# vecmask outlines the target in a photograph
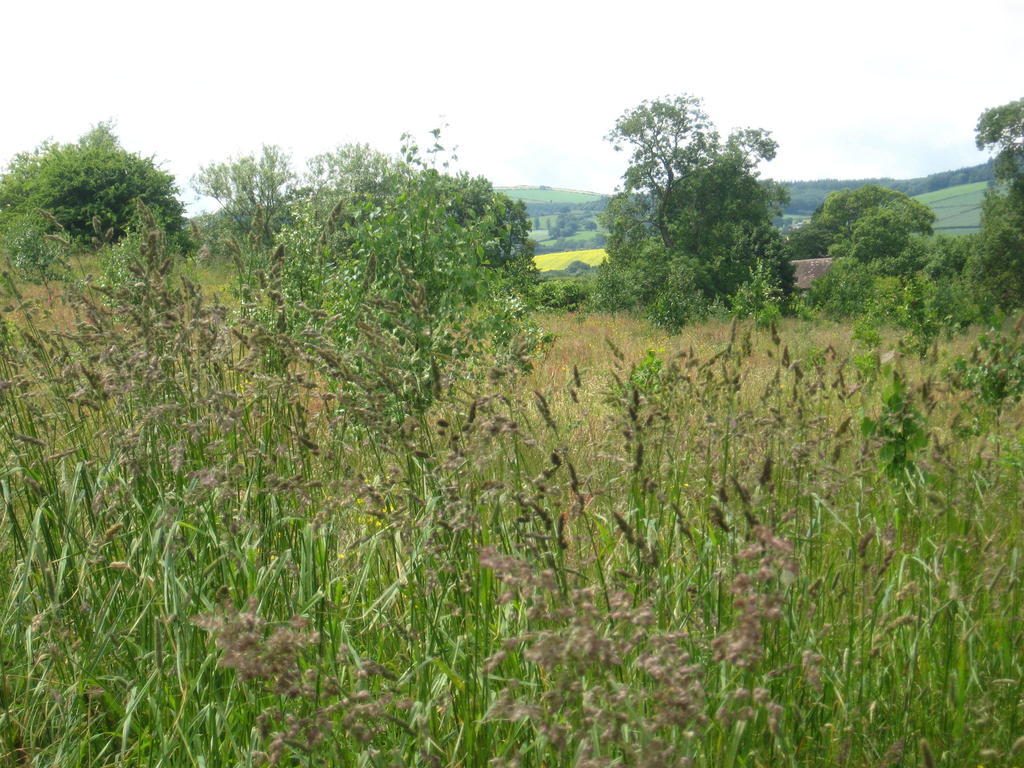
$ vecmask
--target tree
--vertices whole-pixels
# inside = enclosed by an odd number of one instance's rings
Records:
[[[806,225],[792,234],[787,242],[791,258],[853,257],[864,263],[877,262],[881,274],[908,275],[923,266],[924,250],[914,237],[931,235],[935,214],[928,206],[900,192],[873,184],[868,184],[857,188],[831,192]]]
[[[726,300],[753,275],[758,262],[767,262],[769,271],[779,276],[785,293],[792,288],[792,272],[783,258],[778,235],[771,225],[771,217],[778,214],[785,199],[784,187],[758,179],[757,165],[774,157],[777,145],[768,132],[757,129],[737,130],[723,141],[695,97],[686,95],[645,102],[621,115],[607,138],[618,151],[629,148],[630,156],[622,191],[610,200],[603,216],[609,231],[609,258],[598,286],[597,301],[609,309],[628,308],[621,302],[633,299],[650,314],[655,306],[669,309],[655,311],[661,323],[680,325],[701,301]],[[679,291],[685,285],[701,295],[681,302],[675,297],[658,297],[662,291]],[[617,280],[650,287],[642,292],[611,290]],[[640,269],[662,275],[654,284],[638,273]],[[672,270],[687,270],[686,277],[671,274]]]
[[[983,204],[980,243],[966,263],[965,273],[972,282],[983,289],[1001,309],[1010,309],[1024,305],[1024,99],[986,110],[978,119],[976,141],[978,149],[996,149],[994,171],[998,186],[989,191]]]
[[[264,145],[259,155],[248,155],[204,166],[191,182],[196,191],[217,201],[220,205],[219,217],[226,223],[226,231],[240,241],[247,235],[252,234],[264,248],[273,246],[274,236],[285,220],[296,175],[292,169],[289,155],[277,145]]]
[[[405,163],[397,158],[376,150],[366,144],[347,144],[339,147],[333,151],[317,155],[309,160],[302,187],[297,196],[314,198],[329,211],[340,201],[350,206],[366,200],[379,202],[397,195],[404,179],[412,173],[412,169]]]
[[[439,171],[434,154],[425,162],[411,145],[397,164],[334,162],[316,164],[328,172],[314,174],[325,182],[311,185],[294,203],[276,241],[283,246],[267,264],[265,274],[279,305],[267,319],[277,331],[286,329],[302,337],[310,327],[324,323],[357,374],[346,380],[347,397],[361,391],[368,398],[358,409],[369,416],[404,421],[409,412],[428,406],[444,378],[482,353],[497,356],[519,348],[513,338],[528,327],[524,305],[515,292],[532,267],[532,244],[525,207],[496,192],[487,179]],[[395,176],[365,187],[346,177],[351,170],[360,173],[369,166]],[[245,274],[240,290],[247,306],[254,307],[263,282]]]
[[[1024,197],[1024,98],[986,111],[979,118],[976,128],[976,144],[979,149],[997,149],[994,168],[996,179],[1008,184],[1014,193]]]
[[[71,239],[79,243],[89,243],[99,230],[109,234],[109,239],[119,239],[127,233],[135,220],[138,200],[144,202],[159,225],[173,236],[183,237],[185,223],[183,206],[179,200],[173,176],[159,169],[153,158],[146,158],[123,149],[110,123],[99,123],[73,144],[45,142],[33,151],[17,154],[0,180],[0,231],[8,232],[19,218],[35,215],[40,208],[53,216]]]

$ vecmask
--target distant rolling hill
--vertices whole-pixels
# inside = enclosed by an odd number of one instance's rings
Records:
[[[541,254],[600,248],[604,246],[607,234],[601,226],[599,217],[607,202],[608,196],[599,193],[542,186],[535,187],[519,186],[515,187],[495,187],[496,191],[503,193],[511,199],[524,201],[532,224],[531,237],[537,242],[536,253]]]
[[[814,181],[784,183],[793,200],[776,223],[785,230],[808,218],[829,192],[873,183],[908,194],[930,206],[936,213],[935,234],[967,234],[979,231],[981,208],[985,193],[992,183],[991,162],[977,166],[933,174],[915,179],[826,179]],[[531,236],[536,242],[537,263],[542,271],[562,269],[573,260],[584,261],[588,259],[568,259],[544,260],[544,256],[580,252],[595,253],[604,247],[607,233],[600,224],[600,216],[610,196],[594,192],[544,186],[495,187],[511,199],[524,201],[532,226]]]
[[[965,234],[977,231],[980,225],[980,208],[984,192],[993,180],[993,167],[990,161],[979,165],[936,173],[927,176],[909,179],[878,178],[870,179],[821,179],[813,181],[783,182],[790,196],[790,202],[777,222],[784,230],[809,218],[830,192],[846,189],[855,189],[868,184],[874,184],[905,193],[932,207],[936,214],[935,232],[939,234]]]
[[[956,186],[915,196],[915,199],[930,206],[936,215],[934,230],[936,234],[967,234],[978,231],[980,227],[981,207],[986,192],[991,182],[984,181]]]
[[[516,187],[499,187],[495,189],[514,200],[522,200],[528,204],[535,203],[569,204],[588,203],[599,200],[606,196],[599,193],[548,187],[544,186],[536,187],[518,186]]]

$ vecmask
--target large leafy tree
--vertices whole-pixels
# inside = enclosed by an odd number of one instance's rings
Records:
[[[737,130],[723,140],[694,96],[685,95],[645,102],[621,115],[607,138],[617,150],[630,152],[622,191],[610,201],[604,217],[609,230],[609,259],[599,282],[598,301],[608,308],[642,307],[666,325],[685,322],[702,300],[727,299],[750,278],[759,262],[766,265],[781,289],[789,290],[793,280],[771,221],[786,198],[782,186],[758,179],[758,165],[774,157],[777,145],[768,132],[758,129]],[[681,301],[678,295],[683,288],[692,295]],[[639,291],[627,286],[648,286]]]
[[[976,142],[979,149],[996,149],[996,154],[994,171],[997,179],[1006,183],[1012,187],[1014,192],[1024,197],[1024,98],[986,111],[980,116],[976,129]]]
[[[994,168],[998,187],[989,191],[982,209],[981,243],[965,269],[972,281],[985,289],[1002,308],[1007,309],[1024,305],[1024,98],[985,111],[978,120],[976,139],[979,149],[992,149],[996,152]]]
[[[34,216],[38,208],[47,211],[75,241],[88,243],[98,228],[115,239],[122,237],[130,228],[137,214],[137,202],[142,201],[159,224],[172,234],[184,233],[184,209],[178,198],[173,176],[159,168],[153,158],[144,157],[123,149],[110,123],[100,123],[74,143],[66,144],[46,142],[33,151],[17,154],[0,180],[0,230],[9,231],[21,218]]]
[[[247,155],[204,166],[191,181],[196,191],[217,201],[221,209],[217,212],[215,225],[237,239],[252,235],[261,247],[271,247],[275,235],[286,219],[297,175],[292,168],[289,154],[276,145],[264,145],[258,154]]]
[[[332,151],[319,154],[309,160],[297,198],[312,200],[328,212],[340,202],[350,209],[367,201],[378,204],[399,194],[401,187],[412,171],[409,165],[397,157],[379,151],[366,144],[345,144]]]
[[[846,189],[830,193],[808,223],[790,239],[791,254],[796,258],[833,257],[853,256],[862,262],[877,262],[883,270],[893,273],[910,273],[920,266],[913,264],[914,236],[931,236],[935,215],[928,206],[900,192],[872,184],[868,184],[854,189]]]

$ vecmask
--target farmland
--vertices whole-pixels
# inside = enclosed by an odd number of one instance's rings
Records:
[[[916,196],[915,199],[930,206],[936,214],[934,229],[937,234],[964,234],[978,231],[980,227],[982,203],[986,192],[991,186],[989,182],[977,182],[970,184],[960,185]]]
[[[540,271],[563,270],[574,262],[581,262],[591,266],[598,266],[608,257],[604,249],[589,249],[591,250],[569,251],[539,255],[534,258],[534,262]]]
[[[579,249],[590,249],[603,247],[606,235],[599,218],[607,199],[606,195],[545,187],[504,187],[497,190],[513,199],[521,200],[526,204],[528,216],[532,223],[531,237],[537,242],[536,251],[539,255]]]
[[[546,187],[525,187],[502,187],[498,188],[502,193],[514,200],[521,200],[527,203],[577,204],[595,202],[604,196],[597,193]]]

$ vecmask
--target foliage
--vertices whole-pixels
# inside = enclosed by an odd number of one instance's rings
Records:
[[[948,371],[953,384],[958,389],[971,391],[987,404],[1001,408],[1006,401],[1019,402],[1024,396],[1024,344],[1021,337],[1021,330],[1019,323],[1013,334],[1008,335],[993,329],[980,336],[969,358],[959,356]]]
[[[986,110],[979,118],[976,128],[976,144],[979,149],[994,148],[997,152],[994,162],[995,178],[1009,184],[1013,193],[1019,196],[1024,196],[1024,98]]]
[[[610,258],[598,270],[595,280],[593,301],[595,309],[612,312],[642,308],[646,315],[655,322],[669,328],[678,328],[707,316],[710,304],[701,291],[697,276],[700,267],[691,259],[682,255],[672,255],[657,238],[651,238],[640,242],[636,249],[624,253],[618,258]]]
[[[637,308],[673,328],[698,317],[702,307],[731,295],[749,279],[757,263],[768,264],[787,294],[794,280],[776,231],[769,223],[785,196],[779,185],[757,179],[756,167],[760,161],[773,159],[777,146],[766,131],[750,129],[736,131],[723,142],[695,97],[683,96],[640,104],[620,117],[608,138],[618,149],[631,148],[630,163],[624,176],[624,190],[610,201],[603,217],[610,231],[608,247],[609,259],[601,271],[600,303],[609,308]],[[612,285],[615,281],[637,287],[615,291]]]
[[[955,272],[956,266],[975,252],[969,240],[939,238],[924,245],[920,256],[914,256],[914,264],[925,263],[925,268],[914,271],[900,267],[901,259],[894,264],[877,261],[865,262],[849,257],[835,259],[827,273],[813,283],[806,295],[810,306],[832,318],[869,318],[872,324],[894,326],[910,331],[905,345],[917,354],[925,354],[942,331],[954,333],[974,323],[992,319],[994,309],[979,292],[978,286],[965,276]]]
[[[878,457],[881,468],[891,477],[903,480],[909,479],[916,468],[912,458],[927,445],[929,439],[922,414],[913,405],[904,378],[894,369],[882,395],[882,409],[878,418],[864,417],[861,426],[864,436],[877,439],[880,443]]]
[[[849,256],[864,262],[878,261],[891,273],[909,274],[914,271],[914,265],[901,263],[912,260],[913,235],[931,235],[935,215],[927,206],[899,192],[874,185],[866,185],[858,188],[832,192],[806,225],[792,235],[789,242],[792,258],[844,257]]]
[[[767,263],[758,262],[747,282],[741,285],[732,298],[732,309],[734,316],[741,318],[753,317],[758,328],[767,328],[781,319],[781,308],[784,300],[780,282]]]
[[[977,236],[939,236],[932,239],[929,244],[926,261],[923,268],[924,273],[932,280],[951,280],[962,274],[967,263],[971,260],[979,242]]]
[[[145,158],[123,149],[110,123],[100,123],[73,144],[45,142],[33,151],[17,154],[0,180],[0,230],[9,231],[18,217],[29,215],[40,209],[52,215],[73,242],[89,246],[99,229],[104,241],[122,238],[135,222],[136,202],[142,200],[180,248],[186,244],[184,210],[176,195],[174,177],[159,169],[153,158]]]
[[[1024,99],[984,111],[977,124],[977,144],[979,148],[994,148],[997,152],[994,166],[997,180],[1001,182],[1001,187],[988,191],[982,210],[982,228],[980,245],[965,269],[968,277],[988,293],[997,306],[1005,310],[1021,306],[1024,301]]]
[[[321,213],[326,213],[341,200],[352,206],[369,201],[380,203],[399,194],[402,182],[413,170],[399,158],[380,152],[365,144],[345,144],[332,151],[313,156],[307,163],[307,169],[302,179],[299,197],[314,197],[320,205]]]
[[[996,306],[1004,310],[1008,310],[1021,306],[1024,301],[1024,196],[991,192],[983,203],[982,226],[978,246],[965,265],[965,275],[975,284],[982,288]]]
[[[374,399],[372,409],[363,401],[354,406],[385,421],[400,422],[407,412],[426,408],[442,387],[459,378],[480,356],[523,352],[516,337],[533,338],[521,297],[535,276],[524,209],[497,194],[486,180],[450,175],[437,168],[434,158],[422,159],[414,145],[406,146],[402,163],[385,167],[396,175],[365,192],[338,199],[329,211],[322,195],[342,194],[345,180],[338,174],[326,188],[297,200],[277,239],[280,249],[261,271],[241,270],[242,295],[259,323],[301,335],[311,326],[321,328],[351,357],[351,382],[362,382],[362,397]],[[382,357],[396,364],[386,367],[387,387],[379,379]],[[435,157],[444,150],[437,144],[430,153]]]
[[[7,220],[6,227],[0,236],[0,251],[6,252],[18,273],[32,282],[46,283],[62,275],[66,267],[64,260],[69,243],[55,232],[54,222],[39,212],[27,212]]]
[[[592,292],[592,284],[590,280],[576,278],[574,279],[563,279],[543,280],[537,284],[534,297],[537,305],[541,309],[561,311],[577,311],[585,307]]]
[[[192,185],[199,194],[213,198],[219,204],[218,219],[230,236],[240,242],[251,234],[255,234],[261,247],[268,248],[272,246],[275,234],[285,222],[289,202],[297,177],[291,166],[290,156],[276,145],[264,145],[258,155],[247,155],[203,166],[192,180]]]
[[[665,349],[648,349],[643,358],[631,368],[628,380],[629,386],[646,395],[651,395],[659,389],[665,377],[665,364],[662,357],[665,353]],[[629,395],[628,391],[622,395]]]

